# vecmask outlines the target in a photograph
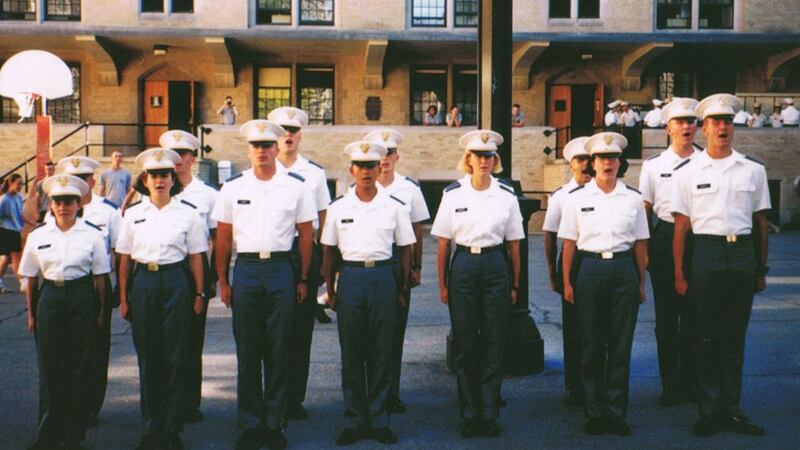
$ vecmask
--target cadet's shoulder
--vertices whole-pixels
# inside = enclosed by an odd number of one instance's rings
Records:
[[[341,195],[337,197],[330,201],[329,205],[332,205],[344,197],[345,196]]]
[[[585,188],[585,185],[580,185],[582,186],[578,186],[568,191],[568,194],[572,194],[581,190]]]
[[[141,206],[142,202],[141,200],[132,203],[126,208],[126,212],[127,212]]]
[[[763,166],[764,166],[764,163],[761,161],[748,155],[742,155],[743,159],[758,165]]]
[[[31,236],[36,232],[41,230],[46,224],[46,222],[42,222],[33,227],[29,233],[29,236]]]
[[[417,187],[420,187],[420,182],[410,177],[406,176],[405,179],[408,182],[412,184]]]
[[[243,177],[243,173],[239,173],[225,180],[225,184],[235,181],[242,178]]]
[[[324,167],[320,164],[314,161],[309,159],[308,162],[308,164],[317,168],[321,170],[324,170]]]
[[[219,190],[219,188],[215,185],[208,182],[203,182],[204,189],[210,190],[216,192],[220,191]]]
[[[405,202],[401,200],[395,196],[393,195],[391,195],[388,197],[401,205],[405,205]]]
[[[197,206],[190,202],[184,199],[182,199],[181,198],[180,203],[185,205],[193,209],[197,209]]]
[[[559,192],[563,192],[564,185],[561,186],[553,190],[550,194],[552,196]]]
[[[93,229],[97,231],[102,231],[102,229],[97,225],[87,220],[83,220],[84,224]]]
[[[650,161],[654,160],[658,158],[663,154],[659,153],[658,153],[646,159],[646,161]]]
[[[641,192],[637,189],[630,186],[626,184],[625,186],[628,190],[633,192],[639,195],[641,195]]]
[[[102,203],[114,209],[119,209],[120,206],[104,197]]]
[[[292,171],[288,171],[287,173],[286,171],[286,175],[291,178],[302,183],[303,182],[305,182],[305,178],[297,173]]]
[[[506,193],[513,195],[515,195],[513,188],[507,184],[500,180],[498,180],[499,182],[497,185],[500,190]]]
[[[673,170],[673,171],[677,171],[682,168],[688,165],[692,160],[692,158],[688,158],[676,166]]]
[[[445,187],[443,192],[446,193],[451,192],[458,189],[462,186],[460,182],[459,181],[455,181]]]

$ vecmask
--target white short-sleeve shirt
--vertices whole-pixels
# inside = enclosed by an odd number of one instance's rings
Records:
[[[216,222],[210,216],[218,194],[216,189],[208,185],[193,175],[191,182],[183,187],[182,191],[175,196],[176,199],[185,200],[195,206],[197,212],[200,216],[202,221],[206,226],[209,231],[217,227]]]
[[[659,128],[664,126],[664,123],[662,121],[662,114],[663,110],[660,108],[655,108],[647,113],[644,118],[644,122],[647,127],[654,128]]]
[[[552,192],[548,200],[546,213],[543,225],[543,231],[557,233],[561,221],[563,204],[570,192],[579,187],[580,186],[573,177],[568,183],[558,188]]]
[[[405,207],[412,223],[418,223],[431,218],[421,190],[417,182],[396,172],[393,182],[387,186],[382,186],[380,183],[376,183],[377,187],[388,195],[392,195],[399,199],[405,203]]]
[[[316,211],[323,211],[327,209],[328,205],[331,201],[330,193],[327,186],[327,179],[326,174],[322,166],[299,155],[292,167],[286,168],[278,159],[277,162],[278,171],[285,173],[291,171],[305,178],[305,186],[309,190]],[[314,229],[319,229],[319,224],[318,218],[314,218]]]
[[[111,269],[109,255],[107,251],[105,238],[98,227],[87,224],[84,220],[79,218],[69,230],[63,231],[58,228],[54,220],[44,223],[32,231],[27,239],[20,263],[19,274],[26,277],[35,277],[40,275],[46,279],[57,281],[74,280],[91,274],[98,275],[109,273]]]
[[[696,149],[692,155],[686,158],[681,158],[670,146],[668,149],[643,162],[640,173],[639,187],[643,200],[653,205],[653,210],[659,219],[674,224],[670,203],[675,175],[675,169],[683,164],[689,164],[686,162],[699,153]]]

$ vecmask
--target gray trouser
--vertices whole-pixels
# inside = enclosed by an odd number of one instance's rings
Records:
[[[316,295],[320,278],[320,259],[316,244],[312,249],[312,257],[307,278],[307,295],[303,303],[296,305],[290,334],[288,379],[289,383],[288,403],[302,404],[305,399],[309,373],[311,349],[315,318],[315,310],[317,303]],[[299,276],[299,256],[296,250],[297,238],[293,247],[293,255],[295,276]]]

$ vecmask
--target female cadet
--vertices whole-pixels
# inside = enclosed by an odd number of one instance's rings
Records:
[[[172,198],[181,190],[173,168],[181,159],[173,150],[157,148],[142,152],[136,159],[136,164],[144,170],[148,197],[126,209],[117,244],[117,251],[120,255],[120,315],[131,320],[134,344],[137,352],[140,376],[140,394],[144,433],[138,449],[165,448],[182,448],[179,434],[183,425],[182,400],[191,352],[189,348],[192,314],[201,314],[204,307],[202,253],[208,250],[207,234],[199,215],[190,203]]]
[[[619,181],[627,168],[627,163],[620,156],[627,145],[626,139],[618,133],[606,132],[594,135],[585,144],[585,148],[590,154],[590,172],[595,178],[569,194],[565,203],[558,237],[564,239],[563,252],[564,299],[568,302],[576,304],[581,330],[583,349],[581,365],[585,395],[586,433],[593,435],[601,434],[607,431],[619,435],[628,435],[632,432],[624,419],[627,412],[630,356],[639,303],[645,300],[644,273],[647,263],[647,241],[649,234],[641,193]]]
[[[496,150],[503,140],[500,134],[489,130],[476,130],[463,135],[459,143],[465,150],[458,168],[467,175],[445,188],[440,206],[431,231],[432,235],[439,237],[437,264],[441,302],[449,306],[456,354],[455,362],[462,421],[461,434],[465,437],[485,436],[494,437],[499,435],[497,422],[502,372],[502,353],[505,345],[509,319],[510,305],[516,302],[520,268],[519,255],[519,240],[524,237],[521,214],[514,191],[491,175],[502,170],[501,162]],[[455,241],[456,249],[451,261],[451,241]]]
[[[77,448],[84,437],[89,406],[87,402],[90,390],[91,351],[96,327],[102,326],[103,316],[99,299],[105,295],[105,274],[111,270],[103,234],[98,227],[77,217],[80,200],[89,190],[88,185],[79,178],[69,175],[57,175],[44,180],[43,189],[50,197],[50,207],[55,220],[40,225],[29,234],[22,257],[19,274],[27,278],[28,329],[36,334],[40,382],[39,422],[36,441],[30,449]],[[38,276],[42,277],[43,286],[40,291]]]

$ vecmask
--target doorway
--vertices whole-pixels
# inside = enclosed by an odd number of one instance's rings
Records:
[[[161,134],[169,129],[179,129],[192,132],[194,124],[194,108],[195,86],[194,81],[160,81],[148,80],[144,82],[142,99],[143,123],[143,140],[145,148],[158,146],[158,140]]]
[[[562,158],[562,151],[567,142],[576,137],[592,135],[596,129],[603,126],[604,84],[551,84],[548,91],[548,108],[547,125],[557,129],[557,158]]]

